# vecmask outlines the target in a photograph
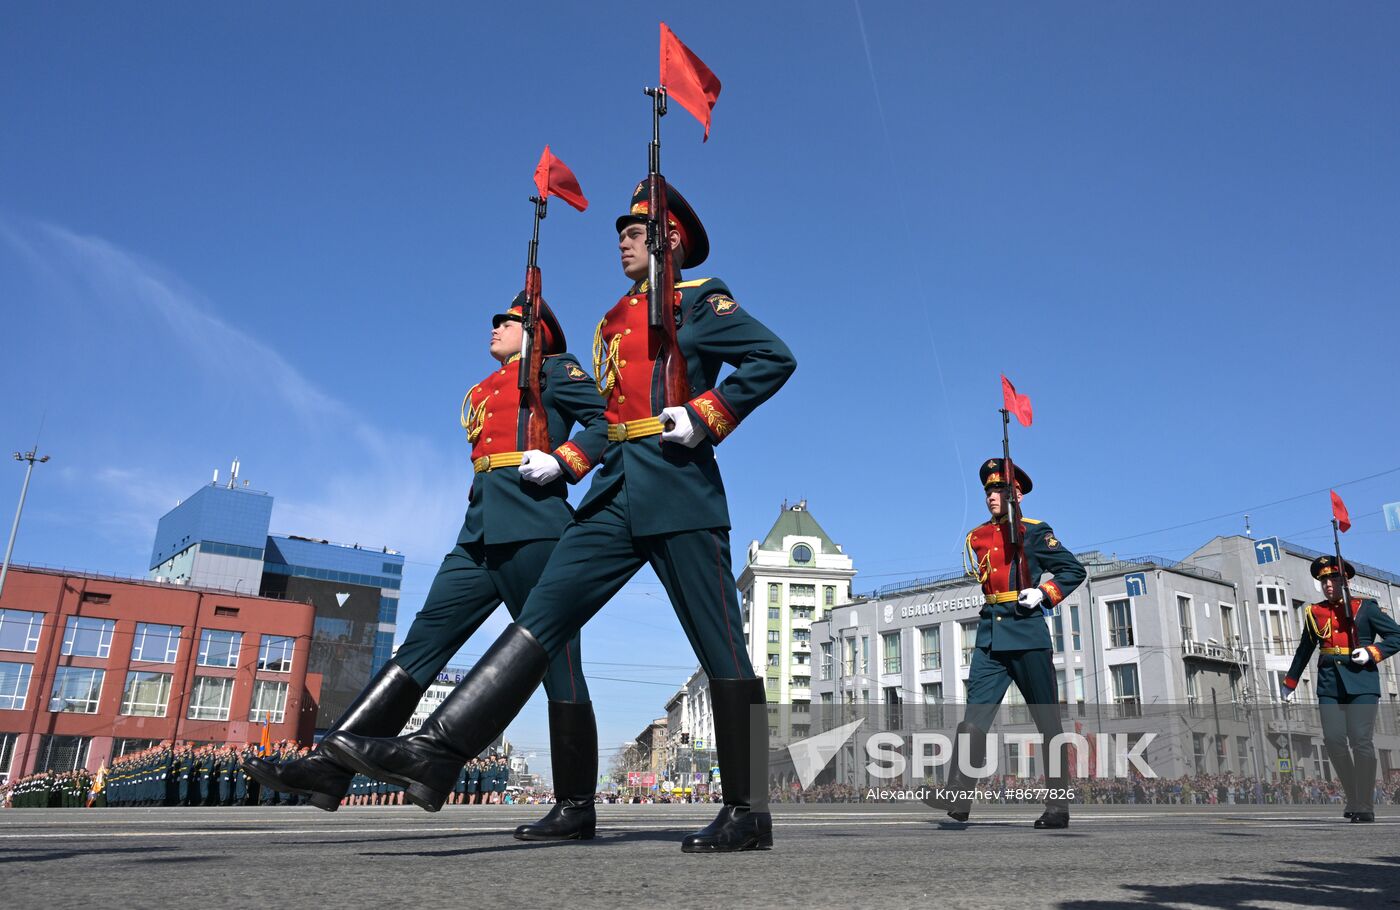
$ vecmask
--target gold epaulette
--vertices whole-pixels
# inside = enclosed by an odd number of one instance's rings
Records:
[[[1034,519],[1022,516],[1022,522],[1028,524],[1033,524],[1038,525],[1044,523],[1042,520]]]
[[[674,287],[678,289],[696,287],[700,286],[715,279],[706,277],[708,278],[695,279],[687,280],[675,283]]]

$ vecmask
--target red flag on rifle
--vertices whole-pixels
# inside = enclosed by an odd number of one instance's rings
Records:
[[[660,83],[667,91],[668,96],[674,99],[704,125],[706,141],[711,123],[711,113],[721,90],[720,82],[710,69],[673,34],[663,21],[660,26]]]
[[[1016,389],[1003,373],[1002,380],[1005,408],[1016,416],[1019,422],[1024,426],[1029,427],[1032,422],[1032,406],[1029,396],[1017,393]]]
[[[588,207],[588,201],[584,196],[577,178],[570,168],[553,154],[546,144],[536,169],[534,179],[542,199],[552,195],[557,196],[576,209],[582,212]]]
[[[1351,525],[1348,511],[1341,497],[1334,491],[1330,491],[1333,513],[1338,525],[1339,530],[1344,533],[1350,529]]]

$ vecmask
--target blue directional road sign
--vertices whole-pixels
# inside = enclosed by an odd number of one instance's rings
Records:
[[[1145,573],[1133,573],[1125,576],[1126,592],[1127,596],[1132,597],[1144,596],[1146,594],[1147,580]]]
[[[1270,537],[1258,541],[1255,545],[1256,562],[1260,565],[1266,565],[1281,560],[1282,552],[1279,537]]]
[[[1386,527],[1388,531],[1400,531],[1400,502],[1384,504],[1383,508],[1385,519]]]

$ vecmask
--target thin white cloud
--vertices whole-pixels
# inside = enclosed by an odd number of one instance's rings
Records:
[[[150,355],[164,384],[177,387],[196,376],[204,384],[237,388],[239,396],[268,415],[262,437],[239,444],[246,475],[260,471],[278,476],[273,529],[399,549],[415,561],[433,562],[450,547],[465,504],[469,480],[465,454],[435,447],[422,437],[388,432],[362,418],[353,406],[324,391],[272,346],[228,322],[215,304],[171,272],[100,237],[80,234],[62,227],[0,217],[0,241],[18,253],[53,298],[54,310],[79,314],[65,330],[101,334],[119,327],[147,351],[132,350],[128,356]],[[112,399],[129,401],[130,431],[151,440],[150,460],[137,467],[118,463],[72,478],[73,485],[86,484],[106,500],[93,510],[111,516],[110,530],[150,541],[157,518],[195,488],[185,479],[204,474],[206,467],[160,451],[160,440],[188,433],[200,415],[169,415],[152,408],[145,390],[120,388],[124,377],[111,378]],[[203,430],[212,439],[218,428],[210,426]]]

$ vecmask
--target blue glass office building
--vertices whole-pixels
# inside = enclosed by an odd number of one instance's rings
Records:
[[[325,730],[391,657],[405,557],[389,549],[336,544],[312,538],[269,534],[273,497],[263,492],[214,483],[203,487],[160,519],[149,565],[149,577],[173,583],[257,594],[312,603],[317,608],[308,670],[323,676],[316,727]]]

